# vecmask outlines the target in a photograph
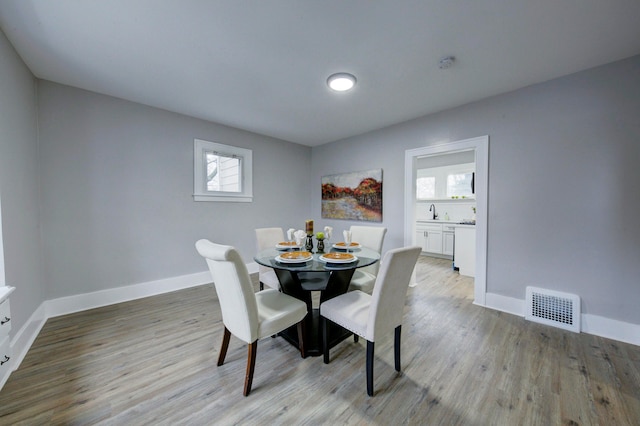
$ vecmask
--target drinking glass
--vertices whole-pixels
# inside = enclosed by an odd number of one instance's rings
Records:
[[[346,249],[347,253],[349,253],[351,243],[352,239],[352,235],[350,231],[344,231],[343,235],[344,237]]]

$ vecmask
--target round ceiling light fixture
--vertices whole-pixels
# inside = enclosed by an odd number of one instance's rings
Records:
[[[351,74],[347,73],[334,73],[327,79],[327,83],[330,88],[335,91],[342,92],[352,89],[356,82],[356,77]]]

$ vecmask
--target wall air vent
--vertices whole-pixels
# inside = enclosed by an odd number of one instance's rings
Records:
[[[581,329],[580,324],[580,300],[579,296],[535,287],[526,287],[526,308],[525,319],[560,328],[579,333]]]

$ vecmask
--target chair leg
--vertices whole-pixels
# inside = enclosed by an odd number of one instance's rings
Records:
[[[394,343],[394,350],[395,366],[395,370],[399,372],[401,371],[400,353],[401,339],[401,325],[400,325],[395,328]]]
[[[257,340],[252,343],[248,345],[248,357],[244,388],[243,394],[245,397],[248,396],[251,390],[252,383],[255,366],[256,357],[257,349],[257,345],[258,341]]]
[[[354,333],[353,338],[355,343],[358,343],[359,339],[359,336],[358,335]]]
[[[373,342],[367,341],[366,364],[367,395],[373,396],[373,371],[374,353],[374,349],[375,343]]]
[[[263,282],[260,281],[259,284],[259,289],[260,291],[264,290],[264,286]]]
[[[328,321],[330,321],[323,317],[320,318],[320,319],[322,331],[322,340],[323,356],[323,360],[325,364],[329,364],[329,356],[328,333]]]
[[[225,325],[221,349],[220,350],[219,357],[217,362],[217,366],[221,366],[224,362],[226,355],[230,339],[231,334]]]
[[[306,358],[306,353],[304,343],[305,329],[304,325],[306,320],[305,316],[297,325],[297,331],[299,343],[299,348],[301,355],[302,358]]]

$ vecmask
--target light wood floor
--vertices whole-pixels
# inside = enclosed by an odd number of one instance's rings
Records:
[[[223,328],[213,286],[205,286],[51,319],[45,325],[19,369],[13,373],[0,394],[0,424],[115,425],[303,424],[556,425],[640,425],[640,347],[584,334],[577,334],[533,323],[514,316],[474,306],[472,302],[473,281],[450,271],[450,262],[428,258],[420,258],[418,274],[421,284],[408,291],[403,330],[402,374],[394,372],[392,338],[376,345],[375,397],[366,397],[363,338],[356,344],[350,338],[332,350],[330,365],[323,364],[321,357],[301,359],[298,352],[280,338],[268,338],[259,342],[253,390],[247,399],[242,394],[247,347],[232,336],[225,365],[215,367]]]

